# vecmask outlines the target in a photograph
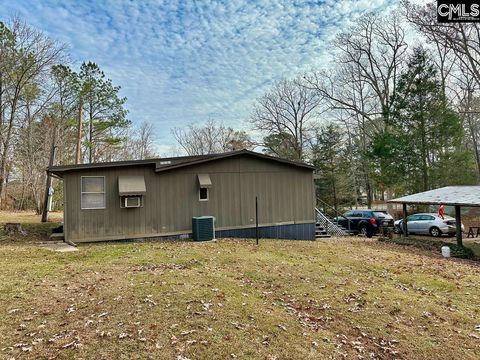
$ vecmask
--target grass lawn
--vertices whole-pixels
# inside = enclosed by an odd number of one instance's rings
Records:
[[[477,263],[459,260],[446,260],[431,252],[356,238],[312,242],[298,241],[263,240],[258,248],[251,240],[223,240],[205,243],[182,242],[118,243],[81,245],[76,253],[56,253],[41,249],[27,236],[13,239],[3,236],[0,240],[0,358],[115,359],[278,359],[376,358],[381,359],[480,359],[480,268]],[[25,225],[32,233],[36,225]]]

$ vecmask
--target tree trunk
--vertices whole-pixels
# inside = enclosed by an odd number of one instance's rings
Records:
[[[7,170],[7,165],[8,151],[9,151],[12,132],[14,120],[16,104],[16,100],[12,104],[12,108],[10,116],[8,128],[4,144],[3,152],[2,152],[0,160],[0,208],[4,207],[3,206],[4,186]]]
[[[92,163],[93,161],[93,115],[91,110],[90,109],[89,122],[89,163]],[[91,109],[91,106],[90,107]]]
[[[41,222],[47,222],[48,220],[48,211],[49,199],[51,196],[50,190],[52,181],[51,173],[47,172],[47,177],[46,181],[43,208]],[[53,166],[55,157],[55,151],[56,147],[55,143],[56,137],[56,127],[54,127],[53,132],[52,143],[51,147],[49,163],[49,167]]]
[[[75,163],[80,165],[81,161],[81,144],[83,128],[83,99],[84,98],[80,97],[78,115],[77,137],[76,152],[76,158]]]

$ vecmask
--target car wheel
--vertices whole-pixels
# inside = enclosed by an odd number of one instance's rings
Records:
[[[432,237],[437,237],[441,236],[442,233],[441,232],[439,228],[437,227],[434,227],[430,228],[429,232]]]
[[[368,237],[368,230],[366,226],[364,225],[365,226],[361,226],[359,230],[359,235],[363,236]]]
[[[396,233],[400,234],[403,234],[404,233],[404,229],[402,224],[401,226],[397,226],[397,230],[398,232]]]

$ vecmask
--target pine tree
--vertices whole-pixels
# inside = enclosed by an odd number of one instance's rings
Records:
[[[318,172],[319,179],[316,182],[318,194],[323,201],[332,205],[337,211],[343,201],[345,203],[344,194],[352,194],[348,191],[344,191],[347,182],[347,177],[342,165],[345,161],[342,153],[344,149],[342,145],[343,143],[342,134],[338,126],[334,124],[328,124],[317,130],[312,149],[313,162]]]
[[[382,173],[376,181],[386,189],[390,189],[411,192],[425,191],[448,182],[447,174],[443,172],[444,162],[453,157],[456,152],[461,151],[461,140],[464,136],[460,119],[454,111],[448,107],[447,102],[441,89],[441,84],[434,64],[426,50],[421,47],[416,47],[410,57],[406,71],[400,76],[396,89],[392,112],[390,115],[391,125],[386,131],[377,135],[374,140],[370,157],[382,165]]]
[[[86,117],[88,126],[86,143],[88,150],[88,161],[93,162],[110,159],[108,152],[110,147],[114,147],[120,144],[122,140],[120,131],[128,127],[130,123],[126,117],[127,112],[124,107],[127,98],[119,96],[120,87],[113,85],[111,80],[106,78],[104,73],[95,63],[89,62],[81,65],[79,77],[81,84],[84,113]],[[106,150],[102,153],[101,149]]]

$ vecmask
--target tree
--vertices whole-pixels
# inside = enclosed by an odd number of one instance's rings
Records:
[[[153,124],[145,122],[139,126],[137,134],[139,134],[135,140],[135,147],[137,153],[135,157],[137,159],[146,159],[154,157],[154,151],[153,149],[154,141]]]
[[[392,186],[392,179],[396,179],[397,184],[400,177],[404,179],[405,191],[425,191],[444,182],[444,174],[435,170],[443,167],[443,162],[454,155],[460,148],[463,132],[461,122],[457,114],[447,107],[437,69],[430,56],[424,48],[416,47],[409,60],[407,69],[401,76],[398,82],[391,117],[394,126],[376,137],[373,149],[377,159],[385,164],[389,171],[384,173],[381,181],[388,187]]]
[[[436,2],[430,2],[424,6],[420,6],[404,0],[403,3],[407,19],[416,26],[419,31],[431,42],[440,47],[451,49],[453,53],[464,69],[475,79],[476,83],[480,86],[480,24],[476,22],[466,23],[460,22],[438,23],[436,18],[437,14],[437,6]]]
[[[131,159],[136,160],[151,159],[159,156],[155,153],[154,145],[155,137],[153,124],[147,122],[143,122],[138,126],[129,128],[123,141],[123,151],[118,153],[118,160],[122,159],[123,160]]]
[[[34,209],[39,213],[45,198],[45,189],[50,186],[45,172],[53,148],[57,148],[56,163],[72,163],[76,161],[76,149],[81,157],[89,158],[93,161],[154,157],[152,125],[144,124],[135,129],[131,128],[124,107],[125,99],[119,96],[119,87],[112,85],[95,63],[83,63],[79,75],[68,66],[63,46],[18,19],[14,19],[6,23],[0,23],[0,206],[21,209]],[[55,196],[61,204],[61,190]],[[59,183],[52,185],[60,190]],[[84,131],[84,121],[88,131]],[[127,130],[131,136],[126,137]]]
[[[317,91],[327,104],[328,109],[334,115],[340,113],[344,123],[348,129],[351,143],[358,147],[356,163],[360,163],[359,171],[361,175],[358,189],[363,188],[367,195],[368,206],[372,206],[373,196],[373,186],[372,179],[375,173],[382,172],[381,163],[372,164],[368,156],[373,139],[377,134],[382,132],[390,123],[389,117],[395,95],[396,83],[405,61],[407,46],[405,39],[405,27],[400,18],[393,14],[380,15],[376,13],[367,13],[361,17],[348,29],[338,34],[332,44],[336,60],[327,68],[305,76],[305,80],[308,87]]]
[[[18,19],[13,19],[8,25],[0,22],[0,134],[1,140],[0,163],[0,200],[3,196],[5,183],[9,167],[9,158],[12,154],[12,146],[21,117],[18,112],[20,108],[24,109],[24,99],[30,97],[25,94],[33,82],[37,86],[42,86],[49,75],[51,67],[63,59],[63,48],[42,33],[30,27],[24,22]]]
[[[337,35],[332,44],[336,54],[340,73],[347,74],[363,84],[375,98],[375,106],[366,111],[356,99],[343,97],[341,92],[331,90],[339,90],[330,76],[324,72],[309,78],[309,84],[319,91],[323,96],[331,100],[337,108],[354,112],[366,117],[370,120],[381,117],[387,125],[392,102],[395,98],[396,81],[405,59],[407,47],[405,40],[405,29],[398,16],[388,14],[381,16],[376,13],[367,13],[358,19],[353,26]],[[356,86],[352,82],[351,86]]]
[[[264,134],[269,134],[264,138],[268,141],[283,142],[282,148],[288,147],[292,149],[291,153],[284,153],[283,156],[288,155],[290,160],[303,160],[305,157],[305,150],[313,130],[313,121],[319,113],[322,98],[319,93],[306,87],[303,79],[298,79],[294,80],[285,80],[275,83],[271,90],[257,101],[250,119],[253,128]],[[281,154],[275,152],[276,146],[265,145],[274,154],[281,157]]]
[[[88,151],[88,162],[94,162],[111,159],[112,155],[111,148],[120,145],[122,138],[120,132],[129,126],[130,122],[126,118],[127,111],[123,108],[127,98],[119,96],[120,86],[113,86],[111,79],[106,79],[104,72],[93,62],[84,63],[81,66],[79,76],[81,87],[84,111],[87,118],[88,128],[86,144]]]
[[[58,133],[56,144],[58,150],[56,156],[59,163],[71,163],[74,161],[75,147],[77,136],[77,116],[78,112],[80,87],[78,76],[69,66],[63,64],[53,65],[51,70],[52,86],[54,92],[54,96],[51,101],[50,108],[50,117],[54,120],[54,125]]]
[[[470,88],[466,88],[464,91],[464,95],[460,102],[460,113],[464,121],[464,124],[466,131],[470,136],[468,140],[467,145],[471,148],[474,155],[477,171],[477,178],[480,182],[480,99],[479,95],[474,96],[474,91]]]
[[[343,155],[342,157],[343,145],[343,136],[337,124],[330,123],[317,130],[315,136],[312,146],[312,155],[313,163],[317,171],[320,178],[316,181],[318,194],[322,200],[332,204],[336,211],[339,207],[339,190],[345,183],[344,181],[345,177],[342,171]]]
[[[209,120],[205,125],[195,125],[191,124],[184,128],[176,127],[172,129],[172,133],[177,142],[188,155],[200,155],[227,152],[236,150],[247,149],[253,149],[254,146],[249,136],[243,131],[234,130],[233,128],[224,126],[222,123],[218,123],[213,120]]]
[[[287,159],[298,159],[298,154],[291,144],[295,142],[292,135],[288,133],[281,133],[277,134],[273,134],[265,136],[262,143],[263,147],[263,152],[268,155],[273,156],[279,157]]]

